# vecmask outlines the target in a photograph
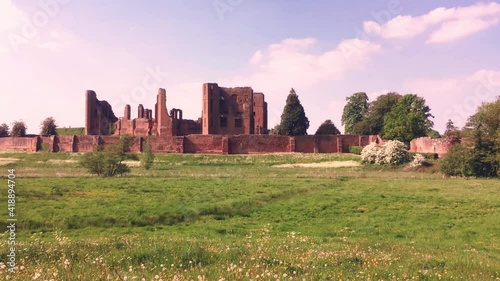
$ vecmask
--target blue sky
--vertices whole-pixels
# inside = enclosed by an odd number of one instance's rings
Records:
[[[21,119],[27,123],[29,133],[38,133],[40,121],[52,115],[60,126],[80,127],[84,125],[84,94],[87,89],[96,90],[99,99],[110,101],[117,116],[123,116],[124,104],[130,103],[134,118],[139,103],[153,109],[157,88],[165,88],[167,92],[167,108],[182,108],[185,118],[196,119],[201,116],[202,83],[215,82],[227,87],[247,86],[264,93],[269,104],[269,127],[278,123],[290,88],[295,88],[311,122],[309,133],[313,134],[322,121],[331,118],[338,127],[346,97],[362,90],[372,99],[387,92],[413,93],[425,98],[434,116],[435,128],[442,133],[449,117],[461,127],[480,103],[491,101],[500,94],[500,56],[497,49],[500,44],[500,3],[493,1],[421,1],[409,0],[341,1],[187,0],[155,1],[39,0],[0,0],[0,123],[9,123]]]

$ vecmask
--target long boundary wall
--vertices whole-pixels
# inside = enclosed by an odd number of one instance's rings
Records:
[[[199,135],[164,137],[159,136],[141,137],[133,137],[133,142],[131,148],[131,152],[142,152],[145,143],[150,143],[153,151],[159,153],[193,153],[216,154],[251,154],[296,152],[309,153],[343,153],[348,152],[350,146],[365,146],[372,142],[383,143],[379,136],[340,135],[324,136],[298,136],[260,135]],[[0,138],[0,151],[5,150],[35,152],[40,150],[54,152],[92,152],[99,144],[104,146],[117,143],[121,137],[113,136],[56,136],[46,137],[37,136],[33,137],[8,137]]]

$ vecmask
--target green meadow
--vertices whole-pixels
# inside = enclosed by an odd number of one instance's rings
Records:
[[[151,170],[144,170],[135,160],[128,161],[133,171],[124,177],[101,178],[90,175],[78,165],[81,153],[1,153],[0,157],[1,193],[0,228],[7,231],[7,169],[16,169],[16,273],[8,273],[8,231],[0,235],[0,280],[500,280],[500,181],[493,179],[471,179],[447,178],[438,172],[436,161],[433,166],[417,170],[401,167],[337,165],[359,163],[359,156],[351,154],[192,155],[158,154]],[[322,162],[315,166],[289,165]]]

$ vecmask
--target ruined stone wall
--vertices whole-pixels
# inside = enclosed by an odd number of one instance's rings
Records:
[[[37,151],[41,150],[51,152],[53,152],[54,145],[53,144],[53,137],[47,136],[39,136],[37,141]]]
[[[449,148],[453,145],[459,142],[458,140],[450,138],[445,138],[433,139],[429,137],[422,137],[412,140],[410,143],[410,152],[421,153],[437,153],[439,157],[447,153]]]
[[[255,112],[254,119],[254,134],[263,134],[267,132],[267,104],[264,100],[264,94],[262,93],[254,93],[253,104],[253,111]]]
[[[342,139],[342,136],[338,136],[334,135],[333,136],[327,135],[323,135],[319,136],[315,136],[316,148],[316,153],[338,153],[340,148],[339,145],[339,139]]]
[[[95,150],[100,141],[98,136],[79,136],[75,138],[74,151],[75,152],[91,152]]]
[[[113,112],[110,104],[106,101],[99,101],[95,92],[91,90],[87,90],[86,94],[85,133],[87,135],[106,135],[110,133],[110,129],[113,125],[118,119]]]
[[[74,146],[76,141],[74,140],[78,137],[74,136],[51,136],[51,140],[53,144],[53,152],[73,152],[76,150]]]
[[[98,142],[99,140],[99,144],[105,147],[109,145],[117,144],[120,140],[121,138],[120,137],[112,136],[100,136]],[[130,147],[130,151],[133,152],[141,152],[142,150],[142,138],[140,137],[129,137],[132,138],[132,143]]]
[[[235,135],[231,136],[228,136],[228,154],[245,154],[268,153],[283,153],[290,152],[290,137],[286,136],[272,135]]]
[[[314,139],[310,136],[296,136],[294,137],[295,141],[295,151],[293,152],[310,153],[314,153]]]
[[[212,135],[192,134],[184,136],[163,136],[133,137],[132,152],[138,152],[143,151],[146,142],[151,144],[153,152],[160,153],[186,153],[231,154],[281,153],[291,152],[314,153],[347,153],[350,146],[365,146],[372,142],[378,142],[382,140],[377,136],[339,135],[331,136],[297,136],[293,137],[274,135]],[[0,150],[36,151],[48,146],[50,152],[89,152],[94,150],[97,145],[105,146],[118,143],[121,136],[52,136],[48,137],[0,138]],[[442,140],[422,138],[412,141],[412,152],[435,152],[442,155],[450,144]]]
[[[201,122],[196,121],[187,119],[187,120],[182,119],[180,120],[176,120],[178,125],[177,124],[178,128],[177,134],[178,136],[182,136],[194,134],[200,134],[202,133]]]
[[[0,150],[3,151],[18,151],[35,152],[37,149],[38,137],[4,137],[0,138]]]
[[[196,153],[217,154],[223,154],[223,135],[190,135],[188,136],[184,136],[184,153]]]
[[[202,127],[202,134],[219,134],[228,135],[251,134],[259,134],[263,132],[267,129],[267,104],[264,100],[264,95],[261,93],[254,94],[252,87],[233,87],[235,88],[220,87],[215,83],[207,83],[203,85]],[[256,127],[256,119],[259,119],[258,132],[255,131]]]
[[[177,138],[175,137],[167,136],[161,137],[155,136],[151,136],[147,138],[144,138],[144,141],[150,144],[152,148],[152,151],[156,153],[182,153],[183,151],[182,149],[183,143],[178,143]]]

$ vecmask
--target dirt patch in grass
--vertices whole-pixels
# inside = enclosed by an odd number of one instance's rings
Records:
[[[69,160],[63,160],[51,159],[49,160],[45,161],[47,162],[41,161],[37,161],[37,163],[41,163],[56,164],[63,164],[74,163],[78,163],[78,161],[77,160],[73,160],[67,159]]]
[[[0,166],[4,166],[7,165],[12,164],[20,160],[21,159],[15,158],[0,158]]]
[[[280,168],[293,168],[297,167],[318,168],[330,168],[351,167],[361,166],[361,163],[354,161],[327,161],[329,162],[309,163],[303,163],[287,164],[275,165],[271,167]]]
[[[127,165],[131,167],[137,167],[141,165],[140,161],[126,160],[128,161],[122,161],[122,163]]]

